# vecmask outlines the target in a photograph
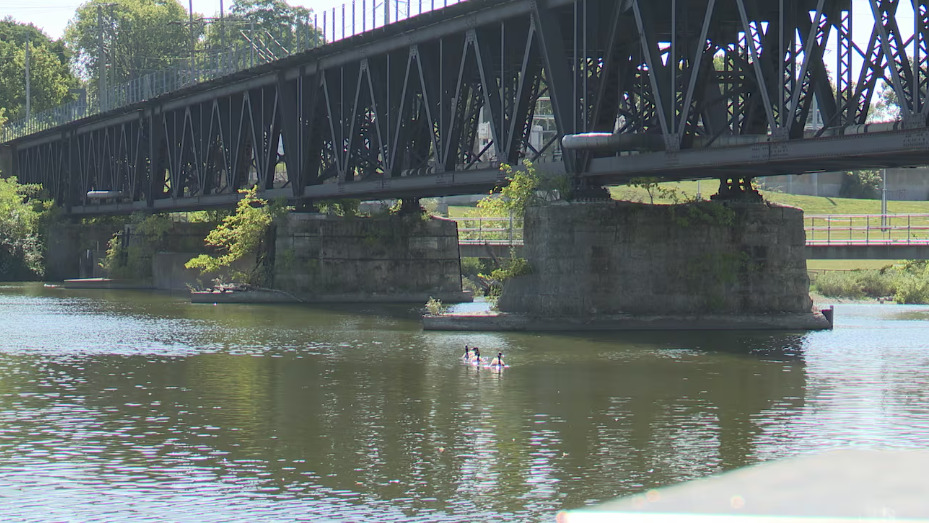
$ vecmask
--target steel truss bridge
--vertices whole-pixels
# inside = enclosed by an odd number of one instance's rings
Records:
[[[258,185],[264,196],[300,202],[341,198],[410,198],[484,192],[502,180],[497,164],[534,160],[547,172],[567,174],[579,188],[626,182],[635,176],[667,179],[720,178],[723,191],[739,192],[753,176],[929,164],[929,0],[852,0],[467,0],[276,61],[8,141],[1,149],[5,169],[26,182],[40,183],[73,214],[195,209],[232,204],[240,188]],[[872,104],[883,84],[891,87],[901,108],[899,122],[868,125]],[[551,113],[552,132],[539,141],[541,113]],[[823,126],[810,130],[811,116],[818,116]],[[853,21],[867,18],[866,31]]]

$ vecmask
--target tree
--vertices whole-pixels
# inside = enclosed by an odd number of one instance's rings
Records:
[[[899,120],[902,116],[901,108],[895,91],[892,85],[885,83],[878,94],[878,100],[872,104],[872,110],[869,116],[869,121],[875,121],[875,122]]]
[[[851,171],[843,173],[842,181],[839,193],[841,197],[847,198],[870,199],[876,199],[881,197],[881,188],[883,181],[882,174],[877,170],[861,170],[857,171]]]
[[[525,216],[526,210],[531,203],[536,200],[541,181],[539,175],[531,162],[527,160],[524,164],[525,170],[518,170],[509,165],[501,165],[500,170],[505,173],[506,185],[496,187],[488,197],[481,199],[477,204],[478,209],[485,215],[494,216],[501,216],[512,215],[520,220]]]
[[[202,275],[229,271],[234,279],[242,280],[246,283],[256,283],[259,276],[261,259],[247,272],[236,271],[233,266],[248,255],[259,254],[268,229],[272,222],[272,213],[265,200],[257,197],[257,186],[251,189],[238,191],[244,196],[238,203],[234,214],[223,219],[222,223],[209,233],[204,241],[206,245],[214,248],[219,252],[216,256],[203,254],[188,261],[184,266],[189,269],[199,269]]]
[[[8,17],[0,21],[0,108],[4,108],[7,118],[16,119],[25,117],[26,101],[26,42],[29,41],[30,55],[30,81],[31,109],[34,114],[57,106],[71,99],[70,90],[79,86],[78,80],[71,72],[68,64],[70,55],[62,42],[52,40],[33,25],[21,24]]]
[[[77,9],[75,16],[65,30],[64,41],[74,53],[74,64],[82,78],[93,81],[95,89],[99,84],[101,63],[107,67],[106,79],[111,85],[116,85],[146,74],[185,64],[189,60],[191,47],[191,29],[188,22],[188,13],[178,0],[91,0]],[[199,36],[195,25],[195,37]]]
[[[206,49],[253,49],[264,61],[286,56],[302,49],[314,47],[323,43],[323,37],[312,24],[313,12],[303,7],[293,6],[282,0],[235,0],[231,7],[229,16],[225,17],[222,24],[214,23],[207,28],[204,43]]]
[[[43,274],[43,255],[40,238],[40,232],[43,216],[50,208],[49,203],[38,199],[41,188],[37,185],[20,185],[15,177],[4,178],[0,176],[0,280],[21,280],[32,279]]]

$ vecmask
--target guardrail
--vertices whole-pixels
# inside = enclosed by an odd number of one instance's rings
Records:
[[[803,219],[807,245],[827,246],[832,245],[929,245],[929,214],[897,214],[875,215],[859,214],[861,215],[808,215]]]
[[[288,49],[272,38],[269,42],[262,42],[255,33],[255,24],[242,31],[251,46],[195,55],[182,60],[182,66],[143,75],[122,84],[97,92],[83,93],[80,99],[18,120],[8,122],[3,126],[0,143],[59,126],[80,119],[141,102],[200,83],[226,76],[330,43],[364,33],[438,9],[467,1],[463,0],[353,0],[315,14],[312,21],[296,29],[294,45]]]

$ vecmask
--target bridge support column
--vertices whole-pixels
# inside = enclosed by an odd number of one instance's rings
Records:
[[[13,151],[12,147],[4,145],[0,145],[0,177],[7,177],[14,176],[15,174],[13,166]]]
[[[425,219],[418,213],[407,215],[395,215],[379,218],[345,218],[314,214],[292,214],[277,227],[273,258],[273,286],[309,301],[382,301],[424,303],[431,297],[447,302],[470,301],[470,296],[462,293],[457,225],[454,221],[439,219]]]
[[[526,314],[532,317],[590,321],[641,318],[658,321],[651,328],[808,328],[828,328],[828,322],[812,309],[806,265],[802,210],[757,203],[726,203],[706,202],[673,206],[659,206],[610,201],[547,205],[530,209],[525,219],[525,255],[533,274],[508,281],[498,304],[501,311]]]

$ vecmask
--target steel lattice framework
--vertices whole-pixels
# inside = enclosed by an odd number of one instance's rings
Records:
[[[235,202],[237,189],[257,184],[267,197],[306,202],[334,198],[420,197],[483,192],[501,181],[498,162],[542,161],[545,170],[570,174],[578,185],[598,186],[648,175],[668,179],[717,178],[737,184],[756,176],[929,163],[929,1],[860,0],[810,0],[470,0],[290,58],[16,140],[5,146],[20,180],[41,183],[73,213],[195,209]],[[873,101],[884,84],[891,87],[900,107],[899,122],[867,124]],[[539,111],[553,114],[554,132],[538,140]],[[869,32],[852,23],[862,11],[871,22]],[[90,200],[91,191],[111,191],[112,200]],[[809,121],[817,114],[823,125],[810,128]]]

